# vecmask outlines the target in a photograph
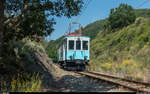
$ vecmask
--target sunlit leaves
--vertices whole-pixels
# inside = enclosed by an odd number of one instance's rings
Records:
[[[134,22],[136,18],[135,14],[132,7],[130,5],[124,4],[119,4],[121,5],[117,8],[113,9],[111,9],[110,14],[108,19],[109,21],[109,25],[110,25],[112,29],[121,28],[130,24]]]

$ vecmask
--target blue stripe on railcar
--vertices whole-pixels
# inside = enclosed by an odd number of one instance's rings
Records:
[[[69,60],[71,60],[70,56],[72,56],[72,59],[75,60],[84,60],[85,56],[87,56],[87,58],[85,59],[89,60],[90,56],[89,50],[70,50],[66,52],[66,58],[64,59]]]

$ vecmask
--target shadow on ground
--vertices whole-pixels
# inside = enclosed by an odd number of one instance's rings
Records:
[[[112,84],[107,83],[102,81],[97,81],[84,76],[78,77],[71,75],[66,75],[62,77],[61,78],[61,79],[57,81],[52,82],[54,83],[49,83],[50,87],[56,88],[57,89],[53,92],[106,92],[110,90],[115,89],[118,87]]]

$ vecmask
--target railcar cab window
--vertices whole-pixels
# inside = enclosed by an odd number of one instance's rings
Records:
[[[74,40],[69,40],[69,50],[74,50]]]
[[[76,50],[81,50],[81,42],[82,41],[78,40],[76,42]]]
[[[88,41],[83,41],[83,50],[88,50]]]

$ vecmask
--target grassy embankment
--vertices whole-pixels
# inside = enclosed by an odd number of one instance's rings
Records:
[[[6,49],[7,49],[7,53],[6,53],[3,61],[1,62],[0,63],[1,67],[1,71],[0,75],[4,75],[0,77],[1,78],[0,83],[0,91],[4,91],[19,92],[30,92],[41,91],[42,89],[42,75],[38,73],[43,70],[41,68],[36,62],[35,53],[36,52],[40,52],[45,49],[38,43],[34,41],[32,41],[28,39],[22,39],[24,40],[16,41],[11,40]]]
[[[132,79],[140,81],[144,81],[148,80],[148,75],[150,68],[150,63],[149,65],[150,59],[150,18],[144,18],[140,17],[136,19],[135,23],[121,29],[114,31],[116,32],[105,33],[106,31],[99,32],[95,39],[91,41],[91,54],[90,67],[87,68],[90,70],[99,71],[111,74],[113,74],[125,77],[125,78]]]

